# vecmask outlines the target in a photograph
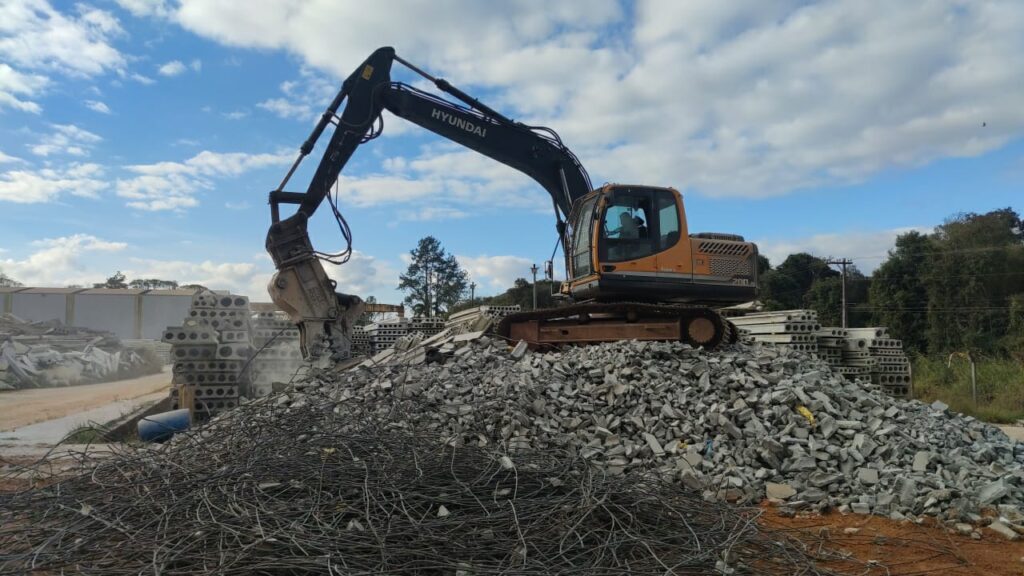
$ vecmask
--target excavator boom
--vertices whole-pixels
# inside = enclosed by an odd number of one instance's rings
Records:
[[[523,172],[539,183],[551,195],[560,237],[566,233],[563,218],[569,214],[575,201],[592,190],[588,174],[552,129],[522,125],[498,113],[442,79],[435,78],[396,56],[394,48],[379,48],[345,80],[339,92],[300,149],[299,156],[278,188],[270,193],[272,223],[265,243],[278,271],[268,287],[271,297],[300,328],[303,352],[308,357],[345,358],[349,353],[351,327],[362,311],[359,297],[337,293],[319,260],[342,264],[348,258],[350,246],[339,254],[327,255],[314,251],[308,236],[306,223],[327,198],[347,242],[351,240],[348,228],[329,193],[357,147],[378,135],[384,109],[397,116]],[[326,128],[333,123],[336,127],[305,193],[287,192],[284,188],[304,157],[310,154]],[[463,102],[463,106],[391,79],[391,68],[398,61],[432,82],[436,87]],[[280,205],[297,204],[296,213],[282,220]]]

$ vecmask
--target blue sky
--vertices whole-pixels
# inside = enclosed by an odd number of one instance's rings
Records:
[[[866,271],[875,268],[900,231],[931,228],[953,213],[1020,206],[1024,169],[1024,6],[1018,2],[739,2],[560,2],[381,1],[358,6],[342,2],[95,1],[90,3],[9,0],[0,5],[0,270],[29,285],[89,284],[121,269],[131,277],[159,277],[243,292],[261,301],[272,267],[262,248],[269,215],[265,201],[341,80],[378,45],[394,45],[400,54],[517,119],[553,126],[581,159],[595,180],[674,186],[684,191],[691,231],[728,231],[754,239],[776,264],[792,250],[851,257]],[[353,229],[356,254],[349,264],[330,271],[345,291],[395,302],[403,255],[424,235],[433,234],[464,263],[483,294],[493,293],[550,256],[555,240],[550,201],[538,186],[513,170],[454,146],[394,117],[386,117],[384,136],[359,149],[338,183],[343,210]],[[340,247],[341,240],[325,209],[311,228],[315,245],[324,251]],[[288,188],[302,191],[318,158],[316,151]]]

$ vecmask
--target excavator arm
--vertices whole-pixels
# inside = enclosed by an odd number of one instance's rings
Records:
[[[552,129],[525,125],[507,118],[442,79],[433,77],[396,55],[394,48],[379,48],[349,76],[303,146],[295,162],[278,188],[270,193],[272,223],[267,236],[266,247],[278,269],[268,288],[272,299],[299,326],[303,352],[307,358],[343,358],[349,356],[351,327],[362,312],[362,302],[358,297],[335,292],[336,285],[326,274],[321,259],[337,265],[347,260],[351,247],[351,234],[331,194],[340,173],[358,147],[379,135],[384,110],[522,172],[537,181],[552,197],[559,236],[565,241],[566,228],[563,219],[568,216],[575,201],[591,191],[590,178],[575,156]],[[324,254],[313,249],[307,231],[308,220],[327,198],[348,246],[338,254]],[[283,190],[301,162],[311,152],[328,125],[336,126],[306,192],[298,193]],[[391,79],[391,68],[396,61],[404,65],[462,103],[456,103]],[[297,204],[296,213],[282,220],[280,216],[280,204]]]

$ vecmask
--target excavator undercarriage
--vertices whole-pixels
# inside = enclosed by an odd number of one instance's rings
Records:
[[[513,314],[502,319],[496,330],[498,334],[513,341],[523,340],[533,347],[555,346],[609,342],[634,339],[639,340],[682,341],[696,347],[713,348],[722,344],[735,342],[737,337],[735,326],[711,308],[699,305],[657,304],[633,302],[587,302],[556,308]]]

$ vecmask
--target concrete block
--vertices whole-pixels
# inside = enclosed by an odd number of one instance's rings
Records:
[[[1020,539],[1020,535],[1009,526],[998,520],[994,520],[988,527],[989,529],[1010,541],[1015,541]]]
[[[879,475],[877,470],[870,468],[860,468],[858,471],[858,480],[862,483],[868,485],[874,485],[878,483],[879,479]]]
[[[787,500],[796,494],[796,490],[787,484],[768,482],[765,485],[765,496],[770,499]]]

